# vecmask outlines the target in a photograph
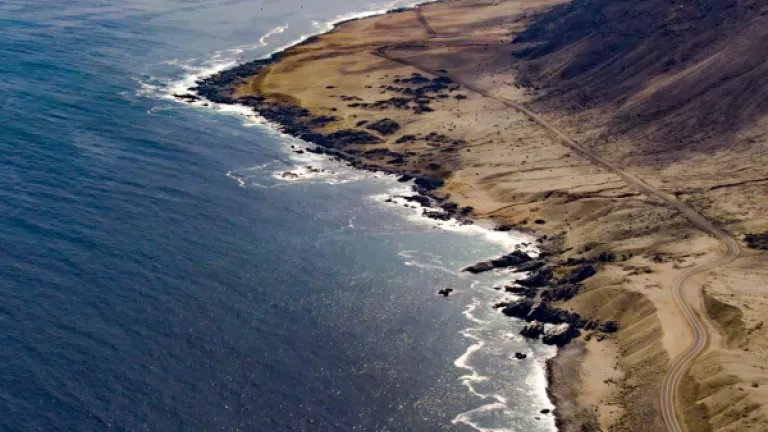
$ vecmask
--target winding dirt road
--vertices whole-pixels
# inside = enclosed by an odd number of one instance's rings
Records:
[[[490,94],[488,90],[482,89],[442,72],[434,71],[409,61],[390,55],[387,51],[394,49],[426,49],[427,45],[401,44],[376,48],[373,54],[391,61],[406,65],[436,76],[447,76],[455,82],[472,91],[499,102],[522,113],[558,137],[562,144],[599,166],[619,176],[630,186],[650,197],[658,198],[687,218],[696,228],[717,238],[726,245],[726,253],[720,257],[688,269],[679,275],[672,287],[674,298],[681,311],[685,316],[693,332],[694,341],[682,354],[671,363],[663,380],[659,401],[664,422],[669,432],[686,432],[686,428],[679,420],[677,406],[677,394],[680,382],[694,360],[702,353],[709,343],[709,328],[691,305],[684,298],[683,291],[687,283],[694,277],[735,260],[741,253],[739,242],[692,207],[680,201],[675,197],[650,185],[635,175],[628,172],[577,143],[564,132],[537,114],[518,103],[508,99]],[[417,9],[417,18],[424,28],[430,39],[440,38],[438,34],[429,24],[421,9]],[[701,287],[695,287],[696,300],[700,305],[703,301]]]

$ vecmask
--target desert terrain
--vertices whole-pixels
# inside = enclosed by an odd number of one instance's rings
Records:
[[[589,331],[566,347],[552,363],[552,393],[562,431],[768,431],[768,329],[763,328],[768,306],[768,253],[759,241],[746,242],[747,235],[768,232],[768,6],[761,2],[636,2],[524,0],[458,0],[438,2],[343,24],[285,52],[270,61],[244,67],[226,81],[220,98],[289,107],[310,135],[336,138],[335,150],[366,164],[426,175],[441,180],[433,194],[471,210],[471,218],[488,219],[538,234],[559,260],[592,258],[607,252],[619,258],[597,262],[597,275],[586,280],[576,296],[558,305],[594,320],[619,322],[621,330],[604,338],[589,338]]]

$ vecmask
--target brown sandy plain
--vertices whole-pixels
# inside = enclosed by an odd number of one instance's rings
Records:
[[[558,404],[557,414],[562,431],[664,431],[659,399],[663,377],[671,364],[693,341],[693,332],[674,298],[673,283],[680,273],[725,253],[725,246],[715,237],[701,230],[663,200],[646,194],[620,176],[563,143],[563,139],[519,109],[516,104],[539,110],[536,114],[601,158],[696,209],[738,239],[746,233],[768,231],[768,119],[752,123],[727,139],[749,137],[750,146],[720,146],[715,150],[666,159],[662,151],[651,159],[633,157],[634,141],[617,135],[606,145],[605,117],[593,110],[567,115],[535,106],[539,91],[517,86],[518,61],[512,54],[521,47],[510,44],[539,11],[556,3],[551,0],[454,0],[350,22],[292,49],[237,88],[237,96],[257,95],[306,108],[316,115],[333,115],[338,119],[322,127],[322,132],[365,127],[361,123],[390,118],[402,127],[395,135],[381,135],[384,144],[360,145],[361,150],[384,148],[408,155],[399,167],[443,177],[447,182],[438,192],[463,206],[473,206],[475,218],[510,223],[545,237],[567,257],[590,257],[608,250],[629,259],[602,265],[578,296],[562,305],[592,319],[619,321],[622,330],[604,340],[575,341],[552,362],[551,394]],[[768,329],[763,325],[768,309],[768,253],[744,248],[738,259],[687,281],[683,295],[706,325],[709,344],[683,377],[675,408],[687,431],[768,431]],[[447,97],[428,100],[429,111],[365,105],[401,95],[385,88],[416,73],[431,78],[444,75],[462,86]],[[425,136],[433,131],[459,141],[446,150],[423,139],[399,140],[402,135]],[[365,163],[387,165],[386,159],[372,156]]]

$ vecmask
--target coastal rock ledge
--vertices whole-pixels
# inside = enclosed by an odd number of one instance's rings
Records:
[[[543,334],[543,342],[548,344],[565,345],[574,338],[580,336],[580,330],[592,330],[607,333],[613,333],[619,330],[619,325],[614,321],[601,322],[584,318],[580,314],[552,306],[545,301],[538,302],[528,299],[523,299],[514,301],[497,303],[494,307],[500,310],[506,315],[531,322],[519,334],[529,338],[537,338]],[[556,325],[544,332],[544,323]]]

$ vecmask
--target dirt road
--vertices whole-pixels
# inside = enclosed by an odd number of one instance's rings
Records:
[[[649,196],[659,199],[682,214],[696,227],[702,231],[718,238],[726,247],[726,253],[718,258],[689,269],[679,275],[671,288],[676,302],[693,330],[694,340],[685,352],[672,362],[663,381],[659,400],[663,418],[668,430],[672,432],[685,432],[686,428],[679,422],[677,404],[677,390],[681,380],[688,370],[693,361],[707,346],[710,340],[708,326],[704,324],[701,318],[683,296],[683,291],[688,281],[695,276],[731,262],[741,254],[739,242],[690,206],[680,201],[675,197],[650,185],[635,175],[626,171],[619,166],[603,158],[577,143],[564,132],[540,116],[520,104],[508,99],[490,94],[488,90],[480,88],[442,72],[430,70],[412,62],[390,55],[387,50],[396,49],[423,49],[427,47],[410,44],[381,47],[375,50],[373,54],[392,61],[409,66],[436,76],[446,76],[466,88],[521,112],[556,136],[566,146],[597,165],[619,176],[630,186]],[[417,17],[431,38],[439,37],[419,9]],[[701,287],[695,287],[695,299],[700,305],[703,300]]]

